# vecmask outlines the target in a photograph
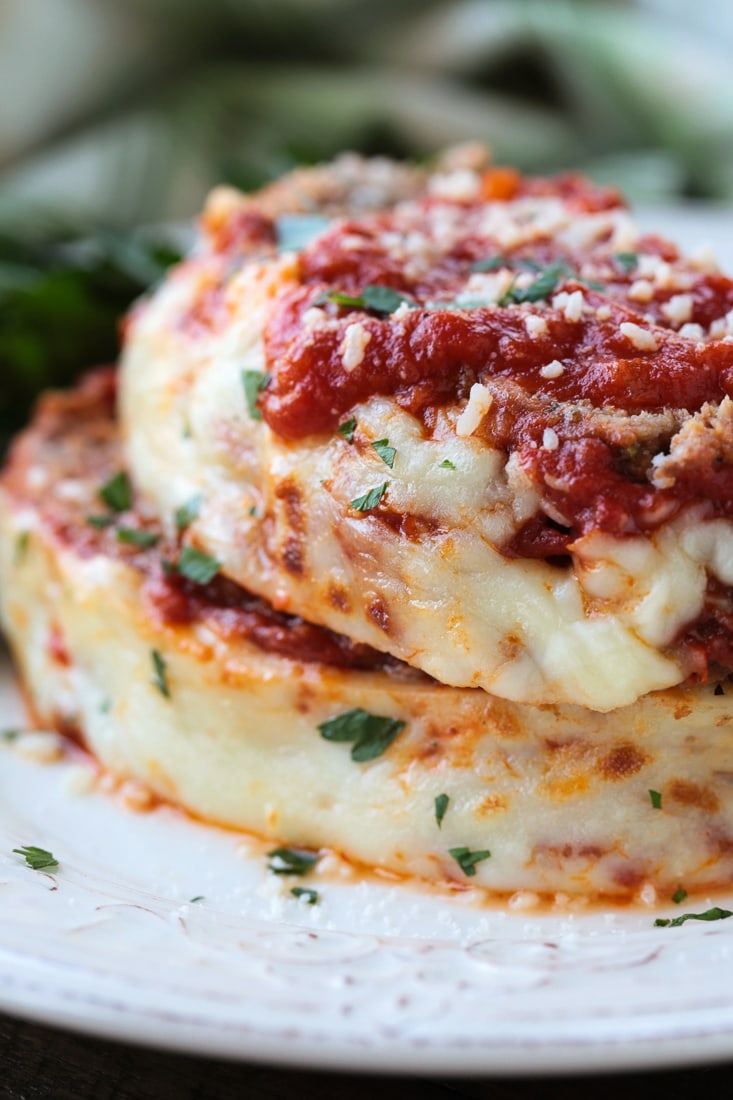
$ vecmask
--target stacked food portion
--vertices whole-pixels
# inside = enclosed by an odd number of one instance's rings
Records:
[[[322,168],[299,170],[253,197],[221,189],[208,200],[196,249],[128,319],[120,369],[90,375],[74,394],[49,396],[11,454],[1,490],[3,619],[38,720],[73,731],[112,773],[133,777],[200,817],[308,849],[332,848],[353,861],[398,874],[509,893],[668,897],[733,882],[733,402],[733,284],[707,255],[684,259],[669,241],[640,234],[618,195],[573,176],[537,180],[485,165],[472,149],[446,156],[431,172],[349,156]]]

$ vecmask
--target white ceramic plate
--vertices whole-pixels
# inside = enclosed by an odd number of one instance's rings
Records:
[[[84,789],[84,767],[67,761],[43,765],[4,743],[0,752],[0,1008],[27,1017],[100,1035],[192,1052],[284,1064],[417,1073],[520,1074],[666,1066],[733,1057],[733,920],[655,929],[650,910],[537,915],[487,908],[469,895],[448,899],[397,883],[359,880],[340,867],[320,868],[302,884],[318,889],[321,903],[311,907],[289,895],[291,884],[269,873],[261,846],[190,821],[167,807],[142,814],[123,807],[119,797]],[[643,219],[692,244],[706,237],[733,260],[733,231],[717,216],[671,212]],[[53,874],[31,870],[11,850],[26,844],[51,849],[61,865]],[[6,669],[0,676],[0,726],[22,722],[20,703]],[[696,898],[694,910],[727,901]]]

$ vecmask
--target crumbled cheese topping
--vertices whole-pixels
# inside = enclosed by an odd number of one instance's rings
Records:
[[[646,303],[652,300],[654,293],[654,287],[647,279],[639,279],[631,284],[628,293],[629,298],[636,301]]]
[[[668,302],[662,305],[661,311],[666,318],[673,324],[679,326],[690,320],[693,311],[694,301],[690,294],[677,294],[670,298]]]
[[[528,314],[524,320],[525,327],[530,337],[534,339],[544,336],[547,332],[547,322],[544,317],[534,314]]]
[[[602,321],[610,319],[612,315],[612,311],[610,305],[605,304],[596,308],[596,315],[597,319]]]
[[[547,451],[554,451],[558,449],[559,445],[559,438],[556,432],[550,428],[545,428],[543,434],[543,449]]]
[[[564,373],[565,367],[561,362],[556,359],[551,362],[540,369],[540,376],[546,379],[554,379],[559,377]]]
[[[563,311],[565,319],[570,322],[578,322],[581,318],[585,304],[585,300],[582,291],[577,290],[570,293],[563,291],[553,296],[552,301],[553,308]]]
[[[481,181],[478,173],[469,169],[459,169],[448,173],[443,173],[433,176],[429,184],[429,193],[440,198],[457,201],[470,201],[479,197]]]
[[[371,339],[371,333],[358,321],[349,325],[346,329],[340,350],[343,364],[346,371],[354,371],[363,361],[366,347]]]
[[[679,330],[679,335],[684,338],[697,341],[703,341],[704,337],[704,331],[701,325],[694,323],[688,323],[683,325]]]
[[[632,322],[622,322],[619,327],[620,331],[638,350],[649,351],[656,351],[658,347],[658,342],[655,336],[651,331],[640,326]]]
[[[456,434],[461,437],[471,436],[476,430],[493,403],[493,398],[487,387],[480,383],[476,383],[470,388],[469,401],[456,422]]]

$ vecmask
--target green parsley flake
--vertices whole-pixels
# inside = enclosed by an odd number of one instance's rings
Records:
[[[445,459],[439,464],[439,468],[449,469],[455,471],[456,467],[454,463],[449,459]]]
[[[87,525],[95,529],[101,530],[111,526],[114,522],[114,517],[109,515],[97,515],[95,514],[86,516],[86,521]]]
[[[560,261],[550,265],[526,288],[520,289],[513,285],[505,292],[501,304],[535,302],[548,298],[554,291],[559,282],[571,273],[564,262]]]
[[[276,219],[275,223],[278,251],[302,251],[313,240],[327,229],[331,223],[329,219],[316,214],[283,214]]]
[[[21,848],[13,849],[13,852],[22,856],[25,860],[27,865],[34,870],[52,870],[59,866],[58,860],[48,851],[38,847],[32,846],[24,846]]]
[[[160,535],[152,532],[122,526],[117,529],[117,538],[121,543],[133,545],[143,549],[150,548],[156,545],[160,540]]]
[[[249,413],[253,420],[262,421],[262,414],[257,406],[257,402],[259,395],[269,383],[271,376],[269,373],[265,373],[253,370],[243,370],[241,375],[243,387]]]
[[[384,483],[370,490],[361,496],[350,501],[350,507],[360,512],[366,513],[375,509],[381,501],[390,483],[386,480]]]
[[[511,265],[511,261],[505,256],[498,255],[474,262],[470,266],[471,272],[488,272],[498,270]]]
[[[368,762],[382,755],[406,725],[404,720],[371,714],[359,707],[326,721],[318,726],[318,730],[327,741],[352,743],[351,756],[352,760],[359,763]]]
[[[279,847],[267,853],[268,863],[268,869],[275,874],[282,875],[304,875],[311,871],[320,858],[319,853],[301,849],[285,847]]]
[[[472,852],[468,847],[457,847],[449,849],[449,853],[458,864],[466,876],[470,877],[475,875],[476,871],[476,864],[489,858],[492,853],[488,850],[481,850]]]
[[[733,916],[733,911],[728,910],[717,907],[713,907],[701,913],[686,913],[672,919],[657,919],[653,922],[655,927],[677,927],[689,920],[710,921],[715,921],[727,919]]]
[[[206,585],[217,575],[221,567],[221,563],[209,555],[190,546],[186,546],[183,550],[176,566],[177,572],[182,576],[196,584]]]
[[[675,904],[679,904],[683,901],[688,897],[688,892],[684,888],[680,887],[675,892],[672,896],[672,900]]]
[[[388,467],[393,468],[396,453],[396,449],[388,444],[387,438],[371,442],[371,446]]]
[[[338,426],[338,431],[348,443],[352,443],[357,423],[356,419],[352,417]]]
[[[122,512],[130,509],[132,502],[132,488],[127,474],[123,471],[119,471],[103,484],[98,493],[101,500],[114,512]]]
[[[14,741],[21,735],[21,730],[10,728],[0,731],[0,740],[11,744]]]
[[[16,538],[14,546],[14,554],[13,559],[15,567],[20,565],[26,557],[30,541],[30,531],[25,530],[19,533]]]
[[[189,899],[189,904],[194,904],[205,900],[205,896],[201,895],[197,895]]]
[[[442,827],[442,822],[450,801],[449,795],[442,793],[436,797],[434,802],[435,818],[437,824],[439,828]]]
[[[409,299],[390,288],[377,284],[372,284],[365,287],[360,295],[349,295],[336,290],[325,291],[316,298],[313,305],[318,306],[331,303],[343,308],[364,309],[384,315],[393,314],[403,303],[411,307],[415,304]]]
[[[637,267],[639,260],[639,255],[635,252],[619,252],[614,254],[614,258],[618,264],[626,273],[630,273],[633,269]]]
[[[170,698],[171,695],[167,675],[167,666],[164,659],[158,650],[154,649],[151,652],[154,674],[153,684],[165,698]]]
[[[203,498],[201,494],[197,494],[177,508],[174,514],[175,524],[178,531],[183,531],[198,517]]]
[[[303,899],[306,904],[311,905],[316,905],[320,900],[319,894],[316,890],[300,887],[293,887],[290,891],[291,895],[298,899]]]
[[[658,810],[662,809],[662,797],[661,793],[655,790],[649,789],[648,792],[653,808]]]

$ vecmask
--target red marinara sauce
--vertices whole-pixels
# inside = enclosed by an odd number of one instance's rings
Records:
[[[503,551],[536,558],[562,554],[573,539],[593,529],[622,535],[651,530],[692,500],[706,502],[711,515],[733,515],[733,469],[723,445],[709,462],[703,452],[668,485],[656,485],[650,475],[651,452],[635,456],[634,421],[610,433],[595,413],[610,411],[633,419],[675,410],[675,425],[655,441],[663,451],[685,418],[733,393],[733,343],[709,331],[733,308],[733,280],[683,262],[673,244],[652,236],[639,237],[634,254],[614,251],[614,216],[622,208],[616,193],[598,189],[575,175],[550,180],[502,179],[497,202],[488,177],[484,188],[492,200],[450,201],[431,196],[364,218],[338,221],[305,248],[299,258],[300,284],[283,292],[274,306],[264,333],[269,380],[259,399],[264,420],[287,441],[334,431],[360,402],[384,394],[421,419],[429,436],[436,408],[464,403],[474,382],[495,387],[494,401],[478,435],[517,457],[537,485],[555,519],[543,516],[530,522]],[[495,305],[469,302],[476,275],[503,269],[511,283]],[[518,220],[545,217],[545,223],[508,244],[497,208]],[[374,285],[395,292],[392,311],[371,308],[360,296]],[[363,353],[357,363],[343,361],[346,333],[357,324]],[[584,218],[591,231],[582,246],[567,225]],[[568,309],[563,294],[582,298],[580,314]],[[645,276],[640,257],[662,274],[657,280]],[[527,316],[539,317],[541,331],[528,329]],[[562,370],[548,377],[547,364],[560,364]],[[569,215],[558,231],[557,209]],[[548,429],[558,445],[545,447]]]

